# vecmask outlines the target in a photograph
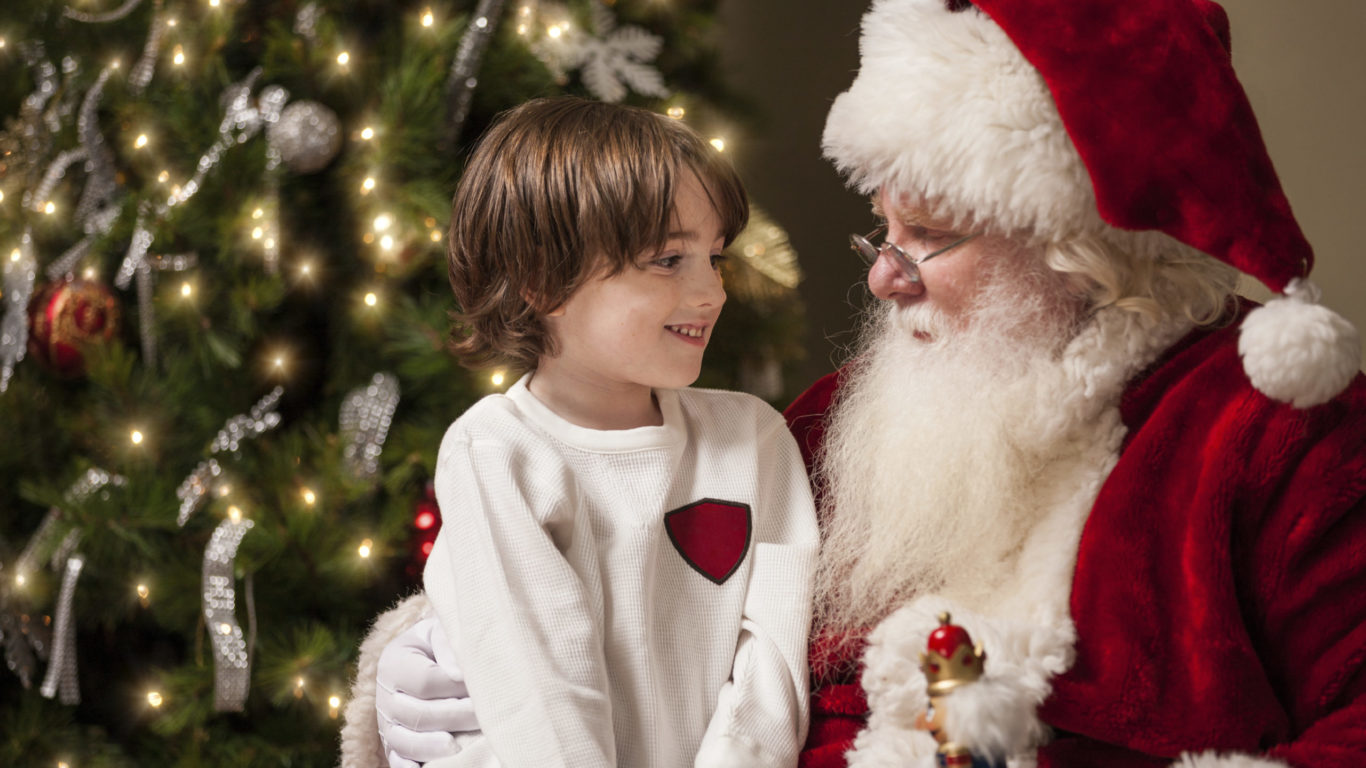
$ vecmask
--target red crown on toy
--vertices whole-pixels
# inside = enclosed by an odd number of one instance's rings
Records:
[[[966,683],[974,682],[982,676],[986,654],[980,645],[975,646],[966,630],[952,623],[948,612],[938,614],[940,626],[931,633],[928,639],[926,651],[919,655],[920,667],[927,680],[927,690],[931,696],[943,695]]]

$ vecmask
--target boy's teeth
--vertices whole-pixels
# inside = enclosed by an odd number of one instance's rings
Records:
[[[666,326],[671,330],[691,337],[700,338],[703,334],[702,329],[676,326]]]

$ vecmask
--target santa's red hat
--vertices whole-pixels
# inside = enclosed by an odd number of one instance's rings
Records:
[[[1318,290],[1306,280],[1314,256],[1289,208],[1245,95],[1232,69],[1227,18],[1222,8],[1207,0],[876,0],[863,20],[860,71],[853,85],[832,105],[824,136],[824,151],[858,189],[869,194],[884,184],[925,197],[947,213],[989,222],[1008,232],[1031,232],[1055,240],[1090,233],[1142,257],[1193,249],[1225,262],[1283,294],[1249,315],[1241,327],[1240,350],[1252,385],[1271,397],[1305,408],[1329,400],[1344,388],[1361,365],[1358,332],[1342,317],[1317,304]]]

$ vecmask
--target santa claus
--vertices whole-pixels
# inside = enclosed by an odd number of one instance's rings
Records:
[[[1366,764],[1366,389],[1356,330],[1316,302],[1311,250],[1293,218],[1230,62],[1227,18],[1210,0],[876,0],[863,21],[860,74],[830,110],[823,148],[853,187],[869,196],[882,226],[853,245],[871,263],[868,284],[876,298],[850,365],[816,383],[786,411],[821,500],[823,539],[812,647],[812,718],[803,767],[933,765],[938,744],[925,729],[927,679],[917,659],[945,611],[980,645],[989,663],[972,696],[941,699],[943,730],[1017,766],[1358,767]],[[402,633],[422,612],[420,597],[382,618],[364,651],[344,738],[344,764],[362,766],[425,759],[422,738],[449,750],[449,731],[474,727],[468,701],[458,698],[458,671],[434,663],[433,640]],[[1259,308],[1233,293],[1241,270],[1281,295]],[[380,707],[387,751],[375,731],[374,677],[387,644]],[[449,683],[446,695],[413,690]]]

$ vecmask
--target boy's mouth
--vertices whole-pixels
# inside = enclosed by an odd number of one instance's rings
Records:
[[[705,334],[705,326],[677,325],[665,325],[666,329],[679,334],[694,338],[702,338]]]

